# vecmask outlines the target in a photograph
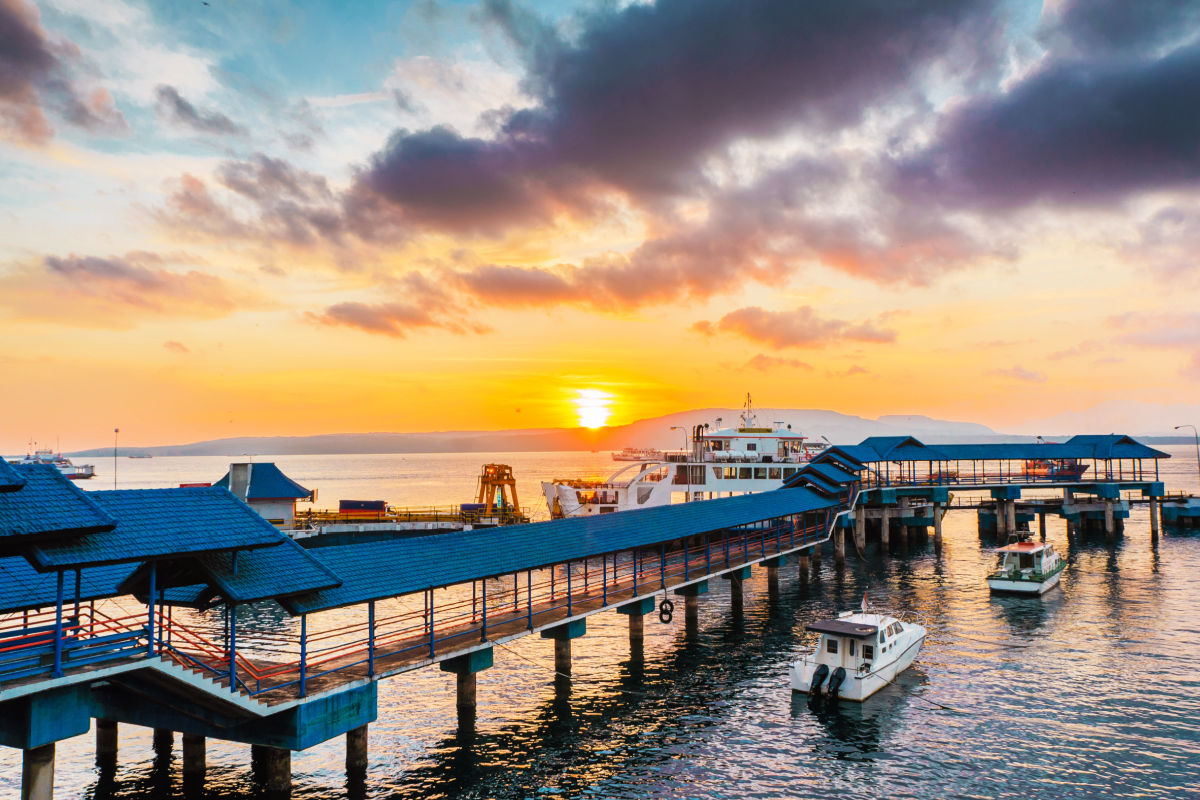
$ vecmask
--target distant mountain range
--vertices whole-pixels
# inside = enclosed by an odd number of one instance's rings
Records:
[[[738,423],[740,409],[710,408],[676,413],[638,421],[628,425],[599,428],[550,428],[489,431],[454,431],[407,433],[384,432],[283,437],[239,437],[168,446],[119,448],[119,455],[187,456],[210,455],[232,456],[251,455],[549,451],[564,450],[615,450],[628,447],[682,448],[692,425],[707,423],[714,426],[718,417],[725,428]],[[757,409],[760,425],[780,421],[818,441],[823,438],[836,443],[857,443],[868,436],[913,434],[924,441],[1028,441],[1030,437],[1004,436],[980,424],[940,420],[918,415],[887,415],[874,420],[825,410]],[[112,456],[112,448],[98,448],[68,454],[81,457]]]
[[[640,420],[627,425],[601,428],[543,428],[490,431],[392,432],[230,438],[167,446],[119,448],[118,455],[186,456],[215,455],[221,456],[459,452],[494,452],[588,450],[616,450],[627,447],[683,448],[692,425],[706,423],[728,427],[738,423],[740,409],[704,408]],[[1033,442],[1034,436],[999,433],[982,424],[934,419],[923,415],[885,415],[875,419],[816,409],[763,409],[755,410],[761,426],[780,421],[816,440],[824,439],[837,444],[854,444],[869,436],[912,435],[926,442]],[[1111,431],[1100,424],[1077,429],[1066,417],[1045,419],[1042,424],[1020,426],[1028,430],[1106,433]],[[1138,407],[1135,411],[1123,408],[1130,426],[1118,432],[1146,430],[1134,425],[1164,418],[1161,409],[1153,417],[1150,410]],[[1189,430],[1187,436],[1138,436],[1148,443],[1192,443]],[[97,448],[68,454],[80,457],[112,456],[112,448]],[[1160,422],[1146,428],[1165,433],[1170,429]],[[1064,440],[1067,433],[1046,438]],[[1176,417],[1187,418],[1182,407]]]

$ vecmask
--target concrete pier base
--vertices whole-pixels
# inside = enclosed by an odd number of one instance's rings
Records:
[[[698,619],[699,595],[693,594],[684,597],[685,619],[685,633],[688,639],[694,639],[698,633]]]
[[[1155,497],[1151,497],[1149,501],[1150,526],[1151,534],[1151,544],[1156,545],[1158,541],[1161,518],[1160,501]]]
[[[52,800],[53,794],[55,756],[55,744],[51,743],[37,748],[23,750],[21,793],[21,800]]]
[[[347,775],[352,778],[359,778],[365,776],[368,763],[368,726],[364,725],[346,732],[346,760],[345,764]]]
[[[735,618],[742,618],[744,611],[744,582],[741,573],[732,573],[728,576],[729,580],[731,600],[731,612]]]
[[[1005,503],[1006,532],[1010,534],[1014,533],[1017,529],[1016,514],[1016,501],[1010,500]]]
[[[808,551],[801,551],[797,557],[798,570],[797,573],[799,580],[804,583],[807,583],[811,567]]]
[[[1040,541],[1045,542],[1046,540],[1047,531],[1046,512],[1039,512],[1038,516],[1039,518],[1039,533]]]
[[[115,765],[118,752],[118,727],[115,721],[100,719],[96,719],[96,761],[103,766]]]
[[[571,676],[572,658],[571,638],[555,638],[554,643],[555,669],[557,676],[562,677],[567,677]]]
[[[844,569],[845,561],[845,536],[844,529],[837,525],[831,533],[834,549],[834,558],[835,568],[839,570]]]
[[[940,553],[943,545],[942,520],[944,512],[941,503],[935,503],[933,507],[934,546],[936,552]]]
[[[766,567],[767,587],[769,601],[773,603],[778,602],[779,598],[779,570],[778,566],[771,565]]]
[[[865,509],[862,505],[858,505],[855,509],[855,520],[854,537],[856,552],[861,556],[865,554],[866,542],[866,528]]]
[[[257,779],[264,789],[273,795],[286,795],[291,793],[291,750],[257,745],[252,745],[252,764]]]
[[[473,731],[476,712],[476,673],[494,666],[494,655],[492,647],[486,647],[440,662],[439,667],[442,671],[454,673],[456,677],[456,703],[460,733]]]
[[[1116,527],[1115,523],[1114,504],[1112,500],[1106,499],[1104,502],[1104,528],[1106,543],[1112,544],[1115,540]]]
[[[174,731],[166,729],[155,728],[153,731],[152,744],[153,749],[158,756],[169,755],[173,749],[174,737]]]
[[[881,512],[880,525],[880,540],[882,550],[886,553],[890,546],[890,525],[891,521],[890,509],[884,507]]]
[[[476,672],[461,672],[456,675],[456,706],[460,719],[466,716],[474,717],[477,710],[477,687]]]
[[[206,740],[204,736],[186,733],[182,735],[182,771],[185,781],[202,781],[206,770]]]
[[[640,614],[629,614],[629,637],[631,654],[641,654],[644,646],[644,615]]]

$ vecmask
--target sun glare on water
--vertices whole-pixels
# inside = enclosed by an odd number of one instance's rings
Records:
[[[581,427],[596,428],[606,425],[611,413],[611,404],[614,398],[610,393],[596,389],[582,389],[576,391],[573,400],[577,413],[578,423]]]

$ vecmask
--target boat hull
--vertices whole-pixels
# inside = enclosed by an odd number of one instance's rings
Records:
[[[848,674],[838,691],[838,698],[858,702],[864,701],[893,681],[897,676],[911,665],[920,651],[926,634],[922,633],[904,649],[896,659],[874,671],[865,675]],[[790,683],[793,691],[807,694],[811,685],[813,675],[819,665],[815,660],[805,659],[793,663],[790,674]],[[824,695],[825,691],[819,688],[818,693]]]
[[[1016,580],[988,577],[987,582],[992,593],[999,593],[1029,595],[1038,595],[1043,594],[1059,584],[1061,577],[1061,570],[1056,572],[1044,581],[1039,582],[1031,580]]]

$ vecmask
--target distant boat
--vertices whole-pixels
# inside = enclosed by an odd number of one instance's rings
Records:
[[[94,465],[75,465],[60,453],[56,453],[48,449],[41,449],[10,462],[14,464],[52,464],[67,478],[73,480],[91,479],[95,474]]]
[[[146,459],[154,457],[150,454],[146,454],[130,454],[127,458],[136,459]]]
[[[655,461],[662,460],[664,454],[662,450],[651,448],[641,448],[627,447],[612,453],[612,460],[617,461]]]
[[[1027,539],[1022,540],[997,549],[999,556],[995,570],[988,574],[987,582],[992,592],[1001,592],[1021,594],[1042,594],[1059,584],[1062,572],[1066,564],[1055,551],[1053,544],[1034,542]]]

